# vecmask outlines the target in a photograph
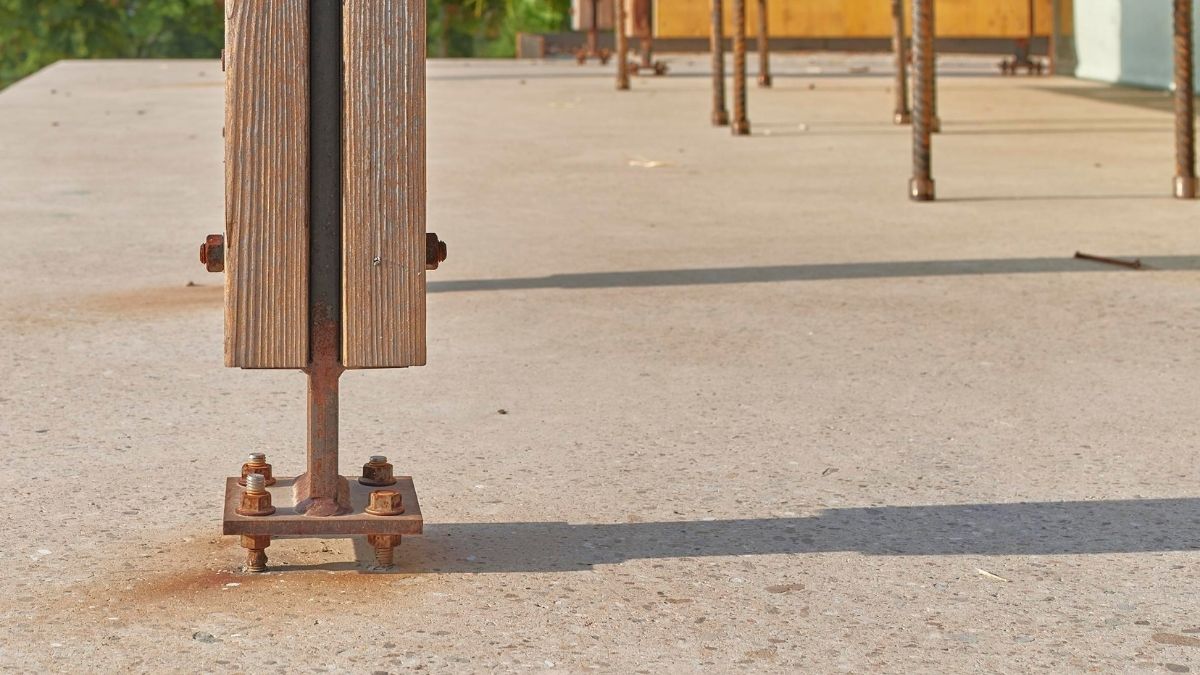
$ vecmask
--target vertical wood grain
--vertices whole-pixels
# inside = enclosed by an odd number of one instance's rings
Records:
[[[426,356],[425,311],[425,217],[426,209],[425,124],[426,0],[345,0],[343,31],[345,74],[343,134],[343,365],[348,368],[382,368],[424,365]]]
[[[308,116],[308,1],[302,0],[229,0],[226,4],[226,108],[225,129],[226,219],[225,361],[227,366],[247,368],[306,368],[308,361]]]

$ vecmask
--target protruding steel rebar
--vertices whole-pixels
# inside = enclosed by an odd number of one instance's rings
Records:
[[[595,56],[599,54],[598,37],[598,25],[599,13],[598,9],[600,0],[591,0],[589,7],[590,12],[589,17],[590,24],[587,33],[586,52],[587,56]]]
[[[934,89],[933,16],[932,7],[934,0],[913,0],[914,95],[913,120],[913,173],[910,183],[910,198],[916,201],[931,201],[935,198],[934,182],[931,172],[931,134],[934,117],[933,102]]]
[[[746,60],[746,0],[733,0],[734,5],[733,74],[734,91],[733,96],[734,118],[731,131],[735,135],[750,135],[750,125],[747,114],[747,104],[746,81],[747,77]]]
[[[1174,197],[1181,199],[1191,199],[1197,196],[1197,179],[1195,169],[1195,138],[1193,60],[1193,31],[1192,0],[1174,0],[1174,97],[1175,119],[1176,167],[1174,182]]]
[[[757,82],[760,87],[771,87],[772,81],[769,65],[769,40],[767,0],[758,0],[758,17],[757,48],[759,59],[759,72]]]
[[[653,36],[650,0],[634,0],[634,21],[639,38],[640,68],[653,71],[654,67],[653,56]]]
[[[712,87],[713,91],[712,112],[712,125],[717,126],[724,126],[729,124],[729,115],[726,106],[724,67],[723,0],[710,0],[711,19],[710,40],[712,63]]]
[[[909,106],[908,77],[908,55],[907,42],[905,34],[904,5],[903,0],[892,0],[893,28],[893,36],[892,43],[895,60],[895,98],[894,123],[898,125],[909,124],[911,120],[911,112]]]
[[[630,86],[628,55],[628,41],[625,27],[626,21],[625,0],[614,0],[614,26],[617,70],[616,89],[621,90],[628,90]]]

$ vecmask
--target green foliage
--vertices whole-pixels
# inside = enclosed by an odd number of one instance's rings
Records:
[[[60,59],[75,58],[215,57],[219,55],[223,37],[222,11],[219,3],[209,0],[0,0],[0,87]]]
[[[515,40],[517,32],[546,32],[564,30],[568,25],[570,0],[427,0],[428,16],[428,36],[430,55],[438,57],[512,57],[515,53]]]
[[[195,57],[216,58],[222,46],[223,34],[221,2],[214,0],[0,0],[0,88],[62,58],[114,58]],[[570,0],[427,0],[429,51],[431,56],[478,56],[501,57],[514,55],[517,32],[548,32],[567,28]]]

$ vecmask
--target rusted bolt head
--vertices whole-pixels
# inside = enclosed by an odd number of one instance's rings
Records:
[[[271,494],[266,491],[264,481],[261,475],[252,474],[247,477],[246,489],[242,493],[240,505],[236,512],[244,516],[264,516],[273,514],[276,510],[271,501]]]
[[[371,486],[386,486],[395,484],[397,482],[393,475],[393,465],[387,462],[386,456],[372,456],[369,462],[363,466],[362,474],[359,480],[360,484]]]
[[[217,273],[224,271],[224,261],[225,257],[224,252],[225,245],[224,236],[220,234],[209,234],[200,249],[200,262],[206,266],[207,271]]]
[[[404,507],[402,501],[402,496],[399,492],[392,490],[376,490],[371,492],[370,496],[369,503],[365,510],[368,514],[380,516],[392,516],[404,513]]]
[[[446,243],[438,238],[437,234],[433,233],[427,233],[426,238],[426,270],[434,270],[438,269],[440,263],[446,261],[448,252]]]
[[[247,485],[247,477],[251,475],[262,475],[267,486],[275,484],[276,480],[273,476],[273,472],[272,465],[266,462],[266,457],[265,453],[256,453],[249,454],[247,461],[242,466],[239,484],[245,486]]]

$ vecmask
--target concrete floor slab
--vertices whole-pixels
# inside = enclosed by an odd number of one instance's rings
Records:
[[[1197,204],[1171,200],[1172,120],[1156,94],[1057,78],[997,78],[989,60],[945,58],[940,102],[945,131],[933,141],[939,203],[908,202],[909,130],[892,126],[887,59],[876,56],[777,56],[775,89],[750,91],[752,138],[709,127],[705,56],[671,56],[672,73],[615,93],[609,70],[563,62],[437,61],[429,66],[430,227],[450,243],[450,260],[431,276],[429,367],[402,371],[348,373],[343,383],[343,472],[384,453],[418,482],[427,534],[404,541],[395,575],[369,574],[351,540],[279,540],[269,550],[275,572],[245,577],[236,541],[219,535],[223,480],[251,449],[267,452],[278,474],[295,474],[303,459],[303,377],[222,369],[220,283],[194,259],[203,235],[222,230],[221,72],[215,62],[63,62],[0,94],[0,482],[6,514],[0,548],[0,668],[34,671],[474,671],[1161,671],[1199,668],[1196,342],[1200,334]],[[1142,258],[1153,269],[1137,272],[1071,259],[1075,251]]]

